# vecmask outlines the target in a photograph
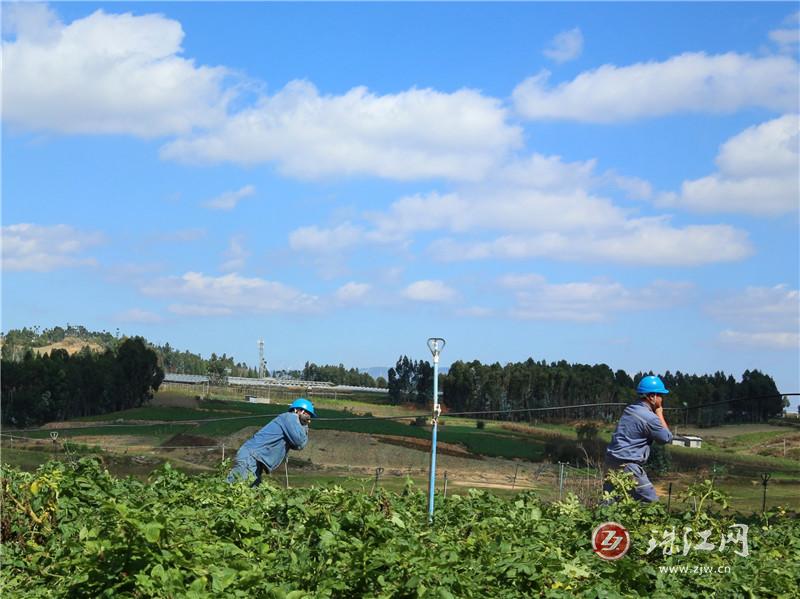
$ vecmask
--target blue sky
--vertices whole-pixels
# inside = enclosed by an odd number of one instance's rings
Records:
[[[255,365],[261,336],[270,369],[301,367],[306,360],[360,367],[393,365],[399,355],[427,359],[426,338],[446,337],[443,364],[457,359],[508,362],[532,358],[606,364],[629,371],[741,372],[756,367],[773,376],[782,392],[800,392],[798,197],[798,15],[796,3],[207,3],[3,4],[2,210],[3,244],[2,328],[75,324],[132,334],[208,356],[213,350]]]

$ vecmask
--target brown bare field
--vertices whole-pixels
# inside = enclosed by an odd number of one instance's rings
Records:
[[[88,346],[91,351],[100,352],[104,351],[104,347],[96,343],[86,341],[76,338],[66,338],[62,341],[45,346],[33,348],[36,353],[40,355],[47,354],[56,349],[64,349],[71,355],[79,352],[84,347]]]

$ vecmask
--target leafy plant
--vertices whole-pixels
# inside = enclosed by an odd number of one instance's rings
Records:
[[[624,501],[589,509],[569,495],[563,501],[548,505],[532,492],[522,492],[509,501],[480,490],[437,498],[433,523],[428,521],[427,498],[409,479],[402,493],[347,491],[338,486],[294,489],[226,483],[222,469],[212,475],[190,477],[165,465],[145,481],[113,478],[95,459],[83,458],[71,463],[49,462],[32,474],[4,467],[0,473],[2,496],[0,583],[3,597],[176,597],[387,598],[667,597],[741,596],[795,597],[800,567],[794,557],[800,549],[800,529],[797,518],[785,513],[766,526],[756,516],[736,520],[751,525],[751,554],[748,559],[716,551],[686,556],[689,565],[732,566],[730,573],[688,577],[658,573],[660,565],[678,564],[682,556],[645,552],[653,530],[679,527],[694,513],[670,515],[660,506]],[[616,562],[604,562],[592,552],[590,538],[594,527],[610,518],[627,526],[632,543],[629,555]],[[698,487],[703,507],[720,504],[706,487]],[[621,475],[611,480],[622,490],[631,482]],[[730,525],[731,517],[718,517],[717,529]]]

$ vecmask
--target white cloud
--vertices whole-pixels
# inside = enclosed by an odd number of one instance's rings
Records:
[[[62,268],[98,265],[96,259],[82,255],[85,250],[104,242],[104,237],[101,233],[80,231],[68,225],[61,224],[52,226],[24,223],[2,227],[2,262],[4,271],[29,271],[46,272]]]
[[[653,194],[652,185],[647,181],[637,177],[626,176],[617,174],[613,171],[608,171],[598,178],[598,183],[612,186],[623,191],[627,198],[639,200],[646,200],[651,198]]]
[[[507,111],[498,100],[467,89],[448,94],[429,89],[416,89],[380,96],[370,93],[365,87],[357,87],[340,96],[320,95],[315,86],[308,81],[292,81],[273,96],[261,98],[256,106],[243,110],[230,118],[217,130],[172,142],[162,148],[162,157],[183,162],[254,164],[274,161],[284,173],[301,178],[313,178],[335,175],[370,175],[399,180],[439,177],[468,180],[480,178],[504,156],[507,151],[521,144],[521,129],[506,123]]]
[[[582,52],[583,48],[583,36],[580,28],[573,28],[573,29],[562,32],[555,36],[548,48],[543,51],[543,54],[557,63],[562,63],[578,58]]]
[[[427,302],[444,303],[454,301],[458,296],[457,292],[439,280],[421,280],[413,283],[406,287],[402,293],[403,297],[414,301]]]
[[[567,119],[588,122],[609,123],[681,112],[728,113],[748,107],[761,107],[781,111],[796,110],[798,94],[798,62],[786,56],[770,56],[758,58],[732,53],[710,56],[703,53],[685,53],[662,62],[639,63],[622,67],[607,65],[581,74],[573,80],[553,86],[548,85],[550,74],[547,70],[522,82],[513,92],[513,99],[518,113],[529,119]]]
[[[544,257],[562,261],[611,262],[624,264],[690,266],[739,260],[752,254],[752,247],[745,232],[726,225],[696,225],[679,228],[671,227],[661,219],[642,219],[627,222],[622,229],[587,234],[573,233],[543,233],[527,235],[505,235],[490,241],[460,242],[444,238],[433,243],[429,249],[433,256],[444,261],[455,261],[489,259],[523,259]]]
[[[510,162],[481,184],[465,184],[458,192],[418,194],[400,198],[383,211],[370,211],[363,214],[365,225],[346,222],[334,228],[306,227],[295,230],[289,237],[292,249],[328,254],[368,244],[399,244],[407,246],[417,233],[443,231],[455,237],[436,240],[429,248],[431,254],[445,261],[542,257],[574,261],[609,261],[632,264],[673,265],[694,265],[738,260],[752,254],[752,247],[745,232],[728,225],[692,225],[679,228],[671,225],[669,217],[633,218],[629,210],[618,206],[610,199],[590,192],[592,187],[613,186],[639,199],[647,199],[653,194],[649,183],[639,179],[620,176],[613,172],[594,175],[594,161],[565,163],[557,156],[547,157],[535,154],[528,158]],[[485,233],[494,231],[500,236],[487,241]],[[468,233],[478,240],[463,240]]]
[[[624,221],[626,214],[609,200],[592,195],[581,189],[566,191],[541,191],[515,187],[481,187],[445,195],[435,193],[405,197],[393,203],[387,212],[368,215],[376,227],[372,234],[376,240],[400,239],[412,232],[428,230],[447,230],[459,233],[478,230],[530,231],[559,231],[596,230],[618,225]]]
[[[250,254],[244,246],[244,237],[241,235],[235,235],[230,239],[229,247],[224,254],[226,260],[219,268],[225,272],[230,272],[242,270],[244,268],[246,261]]]
[[[61,26],[57,16],[47,5],[38,3],[23,3],[15,2],[2,5],[2,25],[3,35],[11,36],[44,42],[52,41],[60,34]]]
[[[239,313],[310,312],[318,309],[318,297],[305,294],[287,285],[258,278],[246,278],[233,273],[217,277],[207,276],[197,272],[188,272],[179,277],[168,277],[155,280],[142,287],[142,291],[145,295],[172,298],[179,301],[168,308],[174,313],[197,315],[219,315]]]
[[[162,322],[163,320],[161,316],[155,313],[137,308],[133,308],[124,312],[117,314],[116,319],[122,322],[138,323],[145,324],[156,324]]]
[[[800,345],[800,335],[796,332],[746,332],[731,330],[723,330],[719,336],[719,341],[724,344],[730,346],[748,349],[753,348],[760,348],[778,350],[796,350]]]
[[[682,184],[680,193],[663,194],[657,199],[660,205],[675,206],[700,212],[736,212],[762,216],[773,216],[796,211],[800,205],[800,119],[796,114],[784,116],[749,128],[730,139],[722,145],[716,160],[719,171],[703,178],[687,181]]]
[[[776,44],[782,53],[788,53],[796,54],[800,40],[800,29],[797,24],[800,24],[800,10],[787,17],[784,21],[785,26],[769,32],[769,39]]]
[[[664,309],[678,304],[683,301],[691,288],[690,284],[659,281],[640,289],[630,289],[617,282],[609,281],[574,282],[562,284],[550,284],[537,275],[513,275],[500,279],[501,286],[511,286],[517,289],[515,296],[516,304],[509,312],[513,318],[529,320],[558,320],[580,322],[597,322],[607,320],[612,314],[634,310]]]
[[[348,282],[337,289],[334,295],[335,299],[340,303],[345,304],[362,304],[368,299],[373,287],[366,283]]]
[[[800,324],[800,291],[791,289],[784,285],[777,285],[772,287],[748,287],[740,294],[721,299],[709,305],[708,312],[716,318],[752,328],[777,330],[788,329],[797,329]]]
[[[338,252],[356,246],[364,241],[364,230],[346,222],[334,228],[327,229],[316,226],[301,227],[291,232],[289,236],[289,242],[291,250],[322,253]]]
[[[778,285],[771,287],[748,287],[741,293],[714,302],[705,308],[711,316],[734,327],[723,330],[719,336],[719,340],[726,345],[744,348],[754,347],[759,348],[798,350],[800,346],[800,292],[785,285]]]
[[[26,128],[72,134],[127,134],[146,137],[188,133],[196,127],[210,126],[224,119],[229,95],[221,88],[227,70],[195,65],[193,61],[179,56],[184,35],[180,23],[160,15],[107,14],[101,10],[67,24],[61,23],[53,12],[40,6],[19,4],[14,7],[14,17],[10,27],[16,35],[15,39],[3,42],[3,121]]]
[[[595,177],[596,160],[569,162],[564,162],[561,156],[554,155],[548,156],[533,152],[530,156],[509,161],[490,179],[496,183],[503,182],[506,186],[512,185],[540,191],[573,191],[577,189],[584,189],[591,186]]]
[[[212,199],[204,202],[204,206],[210,209],[228,211],[233,210],[242,199],[252,196],[256,190],[253,185],[247,185],[236,191],[227,191]]]

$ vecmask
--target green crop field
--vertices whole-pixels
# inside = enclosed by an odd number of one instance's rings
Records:
[[[190,476],[164,465],[145,480],[114,478],[93,459],[46,463],[33,473],[5,467],[1,470],[3,507],[0,580],[3,596],[22,598],[59,597],[271,597],[288,599],[374,597],[468,598],[589,597],[752,597],[795,598],[800,590],[800,520],[780,510],[759,516],[718,511],[726,498],[707,484],[689,489],[699,507],[667,513],[663,505],[642,505],[630,500],[588,509],[571,496],[548,505],[528,491],[506,499],[477,490],[437,498],[433,521],[428,520],[426,495],[410,482],[396,491],[368,488],[367,480],[346,489],[336,484],[282,490],[268,483],[253,489],[243,482],[228,486],[221,473]],[[628,553],[616,561],[605,561],[592,552],[592,529],[609,520],[625,525],[631,542]],[[698,550],[699,532],[704,532],[716,550]]]

